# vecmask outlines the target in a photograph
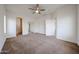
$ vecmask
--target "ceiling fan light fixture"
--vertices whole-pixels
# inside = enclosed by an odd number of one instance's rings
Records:
[[[39,13],[39,11],[37,10],[34,12]]]
[[[41,9],[39,6],[39,3],[38,5],[37,3],[35,8],[29,8],[29,9],[34,11],[33,14],[36,13],[36,14],[40,14],[41,11],[45,11],[45,9]]]

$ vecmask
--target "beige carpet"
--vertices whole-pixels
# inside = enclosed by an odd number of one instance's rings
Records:
[[[63,53],[61,54],[66,53],[71,53],[69,54],[74,53],[79,53],[79,48],[76,44],[72,43],[57,39],[53,36],[45,36],[44,34],[34,33],[30,33],[27,35],[25,35],[12,38],[8,38],[6,41],[4,46],[2,50],[2,53],[6,53],[19,54],[25,54],[23,53],[30,54],[58,54]]]

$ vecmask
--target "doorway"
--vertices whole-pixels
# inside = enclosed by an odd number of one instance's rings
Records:
[[[22,18],[21,17],[17,17],[16,22],[16,36],[21,35],[22,35]]]

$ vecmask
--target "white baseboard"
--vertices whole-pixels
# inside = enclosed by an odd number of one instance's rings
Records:
[[[70,42],[77,44],[77,43],[78,42],[74,41],[68,39],[64,39],[61,37],[55,37],[58,39]]]
[[[29,33],[23,33],[23,35],[27,35]]]
[[[7,35],[6,38],[16,37],[16,35]]]
[[[0,34],[0,53],[2,49],[6,40],[5,34]]]

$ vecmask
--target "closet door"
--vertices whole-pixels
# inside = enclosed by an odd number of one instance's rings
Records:
[[[56,28],[55,19],[50,19],[52,20],[46,20],[46,35],[49,36],[56,36]]]

